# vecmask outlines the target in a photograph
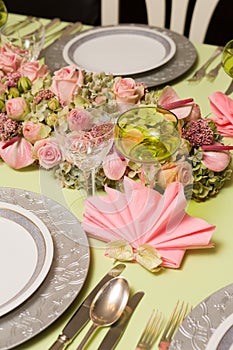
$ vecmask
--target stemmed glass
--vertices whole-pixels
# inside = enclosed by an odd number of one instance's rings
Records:
[[[113,142],[114,119],[112,115],[105,112],[102,109],[94,108],[86,109],[81,111],[79,117],[74,118],[73,121],[68,119],[68,118],[59,122],[55,127],[55,136],[57,139],[64,154],[65,160],[78,167],[81,171],[84,177],[84,181],[86,193],[86,196],[95,195],[95,174],[96,170],[102,163],[112,146]],[[79,122],[77,123],[78,118]]]
[[[45,31],[45,27],[40,21],[40,20],[35,18],[31,18],[27,23],[27,27],[17,26],[19,28],[15,30],[15,24],[7,24],[2,28],[1,33],[1,43],[4,48],[9,52],[19,55],[20,57],[30,61],[34,61],[38,59],[39,55],[44,43]]]
[[[225,72],[232,78],[233,78],[233,40],[230,40],[225,46],[223,50],[222,57],[222,65],[224,69]],[[233,89],[233,79],[232,79],[230,84],[225,92],[226,95],[230,95],[232,93]]]
[[[169,158],[178,148],[181,140],[180,135],[177,129],[178,121],[175,115],[169,111],[159,107],[147,106],[139,106],[122,113],[117,120],[116,123],[114,135],[115,145],[119,152],[126,158],[136,163],[142,164],[142,172],[145,177],[145,184],[153,189],[155,185],[155,178],[156,168],[160,170],[160,163]]]
[[[225,71],[229,76],[233,78],[233,40],[230,40],[225,46],[222,55],[222,65]]]
[[[4,26],[7,21],[8,17],[8,11],[3,0],[0,0],[0,29]]]

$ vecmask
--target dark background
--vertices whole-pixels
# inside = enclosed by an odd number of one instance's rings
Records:
[[[100,25],[100,0],[49,0],[40,0],[36,1],[30,0],[4,0],[9,12],[47,18],[51,18],[58,17],[65,21],[75,22],[76,21],[80,21],[86,24],[95,25]],[[205,43],[224,46],[228,40],[233,39],[233,0],[220,0],[220,1],[216,8],[213,16],[205,39]],[[147,23],[146,9],[145,8],[144,0],[120,0],[120,23]],[[192,14],[193,8],[196,0],[190,0],[185,31],[185,35],[188,36],[190,18]],[[166,28],[169,28],[169,17],[171,5],[171,0],[167,0],[167,9]]]

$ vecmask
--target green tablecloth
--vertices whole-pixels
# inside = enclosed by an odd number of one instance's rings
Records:
[[[203,203],[189,202],[187,210],[189,214],[202,218],[212,224],[217,225],[213,238],[216,247],[214,249],[190,250],[185,255],[181,268],[177,269],[166,269],[157,274],[152,274],[137,264],[128,263],[123,275],[128,279],[132,292],[143,290],[145,295],[135,312],[127,328],[116,349],[134,349],[140,334],[146,323],[153,308],[158,308],[164,313],[166,320],[178,299],[188,301],[194,306],[215,291],[233,282],[232,272],[233,256],[233,233],[231,217],[233,210],[233,180],[226,184],[217,197]],[[17,350],[43,350],[49,348],[80,303],[107,271],[113,266],[113,262],[108,258],[104,256],[104,250],[97,248],[91,248],[91,263],[87,279],[78,298],[62,316],[49,327],[39,335],[19,346]],[[0,168],[0,186],[26,189],[35,192],[41,192],[57,200],[58,194],[49,189],[49,183],[44,187],[46,176],[51,180],[51,173],[43,173],[33,166],[23,170],[16,171],[3,164]],[[189,74],[181,78],[173,86],[176,91],[181,98],[193,97],[200,106],[203,116],[210,113],[210,108],[208,96],[216,91],[225,91],[230,82],[230,78],[221,70],[214,83],[204,79],[198,84],[190,84],[186,78],[194,72],[196,65]],[[215,48],[209,45],[199,44],[195,46],[198,52],[198,60],[197,65],[206,60]],[[87,348],[95,350],[108,329],[100,329],[93,337]],[[73,202],[77,195],[76,191],[58,189],[68,204]],[[70,350],[75,349],[91,324],[88,324],[69,346]],[[70,209],[80,218],[80,212],[74,207]]]

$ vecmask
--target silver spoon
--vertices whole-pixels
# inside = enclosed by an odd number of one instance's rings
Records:
[[[81,350],[84,346],[91,335],[98,327],[108,326],[114,323],[119,319],[125,308],[128,301],[130,288],[128,283],[126,279],[122,277],[118,276],[118,277],[113,278],[104,285],[99,291],[94,298],[91,304],[90,309],[90,316],[93,322],[92,326],[90,328],[79,345],[76,350]]]

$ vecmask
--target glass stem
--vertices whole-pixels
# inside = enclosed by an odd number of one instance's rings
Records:
[[[94,196],[96,191],[95,190],[95,170],[94,167],[91,171],[85,172],[83,173],[84,177],[86,191],[87,197]]]

